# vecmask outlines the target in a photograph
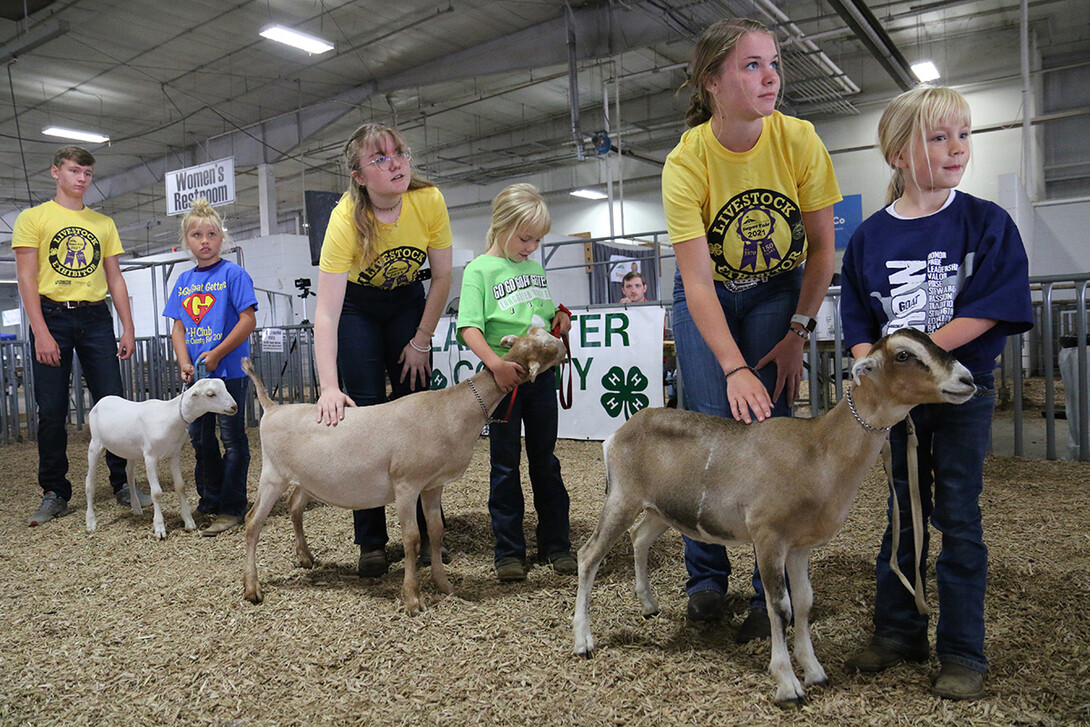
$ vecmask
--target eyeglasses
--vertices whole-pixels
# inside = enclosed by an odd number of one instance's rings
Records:
[[[391,156],[380,156],[370,161],[363,165],[364,167],[368,165],[373,164],[381,170],[386,171],[390,170],[390,163],[396,159],[400,163],[408,162],[413,158],[410,150],[406,149],[398,152]]]

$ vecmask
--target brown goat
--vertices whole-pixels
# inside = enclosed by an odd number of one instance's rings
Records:
[[[797,704],[806,696],[793,670],[786,645],[786,627],[794,614],[794,654],[804,669],[806,685],[825,684],[827,675],[813,653],[808,620],[813,597],[808,572],[810,550],[829,541],[842,525],[863,479],[872,466],[892,425],[902,420],[915,405],[926,403],[964,403],[976,392],[970,372],[921,332],[905,328],[880,340],[852,367],[853,380],[845,398],[824,416],[811,419],[777,418],[749,425],[719,417],[670,409],[643,409],[603,443],[608,492],[597,528],[579,552],[579,583],[573,622],[574,654],[589,657],[595,648],[588,621],[589,596],[597,569],[609,548],[642,511],[644,517],[631,531],[635,563],[636,589],[645,617],[659,612],[647,575],[647,555],[653,541],[669,527],[702,542],[726,544],[752,543],[764,583],[772,636],[770,670],[777,683],[776,701]],[[784,577],[785,568],[790,584],[790,597]]]

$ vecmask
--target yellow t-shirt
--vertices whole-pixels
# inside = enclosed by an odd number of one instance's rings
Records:
[[[797,267],[805,259],[807,248],[801,213],[824,208],[842,199],[829,154],[810,123],[775,112],[765,119],[761,136],[753,148],[740,154],[727,150],[713,136],[710,121],[688,130],[666,160],[662,175],[663,201],[671,243],[679,243],[706,235],[716,280],[765,279]]]
[[[103,265],[104,258],[124,253],[116,227],[112,219],[86,207],[78,211],[72,211],[51,200],[20,213],[15,222],[12,239],[12,248],[33,247],[38,249],[38,293],[56,301],[98,301],[106,298],[108,287]]]
[[[392,289],[413,282],[419,269],[427,259],[428,248],[449,248],[452,244],[452,236],[447,209],[442,195],[437,187],[425,187],[403,193],[400,216],[395,224],[377,223],[377,235],[374,248],[378,255],[365,269],[361,269],[362,257],[352,216],[353,211],[351,197],[346,192],[332,212],[320,252],[319,269],[325,272],[348,273],[348,282],[385,289]]]

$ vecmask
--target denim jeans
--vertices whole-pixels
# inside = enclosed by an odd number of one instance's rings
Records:
[[[94,402],[108,395],[123,396],[123,390],[117,354],[118,346],[114,333],[111,309],[105,304],[79,308],[67,309],[43,300],[42,311],[45,322],[60,350],[60,366],[49,366],[39,363],[34,356],[32,368],[38,417],[37,440],[39,459],[38,480],[43,492],[52,491],[68,502],[72,497],[72,486],[68,479],[67,436],[66,425],[69,409],[73,352],[78,356],[84,380]],[[115,493],[126,484],[125,460],[107,451],[106,458],[111,486]],[[32,353],[35,349],[34,335],[31,330],[30,345]]]
[[[988,670],[984,650],[984,600],[989,556],[984,543],[979,499],[982,489],[983,461],[988,448],[994,403],[993,376],[991,372],[974,374],[979,394],[962,405],[932,404],[917,406],[910,412],[919,442],[917,452],[923,516],[941,533],[942,547],[935,564],[939,609],[935,647],[941,662],[956,663],[979,672]],[[887,523],[876,565],[877,581],[874,622],[876,639],[894,648],[918,650],[927,649],[928,616],[918,613],[913,596],[900,582],[889,565],[892,548],[892,496],[888,504]],[[906,426],[901,422],[891,432],[893,479],[897,492],[901,523],[898,563],[903,573],[912,574],[914,566],[913,538],[907,481]],[[929,535],[925,525],[922,545],[921,576],[925,582]]]
[[[248,377],[223,379],[228,392],[237,404],[239,410],[233,415],[207,413],[190,424],[188,432],[196,457],[195,480],[199,497],[198,512],[244,517],[247,507],[247,480],[250,457],[249,445],[245,427],[245,402],[249,381]],[[223,444],[222,455],[216,435],[217,422]]]
[[[423,284],[419,282],[388,290],[348,282],[338,328],[338,372],[345,392],[359,407],[383,403],[412,393],[408,379],[401,381],[401,365],[398,360],[404,348],[415,333],[423,314],[425,303]],[[353,511],[355,544],[369,548],[384,547],[388,540],[384,506]],[[416,518],[423,534],[427,531],[419,500]],[[392,393],[387,397],[386,386],[388,376]],[[428,446],[428,442],[420,442],[418,446]],[[421,390],[418,380],[416,391]]]
[[[774,277],[747,290],[733,292],[716,282],[716,290],[726,321],[747,364],[753,366],[783,338],[790,325],[790,318],[795,312],[801,287],[801,269]],[[724,372],[699,331],[688,310],[683,284],[679,271],[675,276],[673,312],[673,330],[683,388],[682,397],[684,409],[731,418]],[[685,588],[689,595],[706,590],[726,593],[731,566],[723,546],[703,543],[685,537],[685,563],[690,576]],[[756,593],[751,599],[750,607],[765,608],[764,591],[759,572],[755,565],[751,582]],[[777,372],[775,365],[768,365],[757,373],[771,395],[774,390]],[[772,417],[790,415],[785,392],[774,402]],[[745,467],[747,463],[739,462],[737,466]]]
[[[515,398],[506,422],[492,422],[489,428],[491,462],[489,508],[495,540],[494,561],[509,557],[518,558],[526,562],[526,543],[523,528],[525,507],[520,475],[523,425],[533,501],[538,517],[536,534],[538,559],[544,561],[551,555],[570,551],[569,496],[562,480],[560,463],[554,452],[558,427],[558,408],[554,367],[538,374],[535,381],[520,385],[513,394],[506,395],[496,409],[495,415],[501,416],[508,411],[511,397]]]

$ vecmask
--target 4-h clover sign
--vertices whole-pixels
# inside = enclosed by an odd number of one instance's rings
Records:
[[[626,376],[624,372],[620,366],[613,366],[602,378],[602,386],[607,390],[601,397],[601,404],[610,417],[616,418],[623,413],[626,421],[637,412],[649,405],[649,397],[641,392],[647,389],[649,380],[637,366],[630,367]]]

